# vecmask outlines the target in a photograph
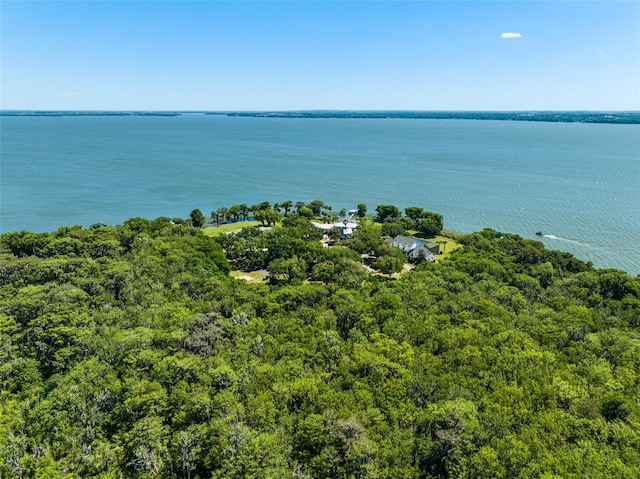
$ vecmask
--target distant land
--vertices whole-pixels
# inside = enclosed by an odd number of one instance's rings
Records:
[[[48,111],[2,110],[0,116],[175,116],[195,114],[229,116],[283,118],[346,118],[369,119],[391,118],[400,119],[448,119],[487,120],[590,123],[633,124],[640,124],[640,111],[448,111],[366,110],[316,110],[294,111]]]

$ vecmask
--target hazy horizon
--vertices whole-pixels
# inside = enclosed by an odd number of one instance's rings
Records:
[[[352,109],[346,108],[342,109],[332,108],[292,109],[270,109],[266,110],[258,109],[211,110],[205,109],[29,109],[11,108],[13,109],[2,108],[0,112],[36,112],[40,111],[45,112],[158,112],[181,113],[227,113],[244,112],[251,113],[272,112],[276,113],[295,112],[413,112],[436,113],[440,112],[445,113],[464,113],[468,112],[489,113],[547,112],[562,112],[571,113],[594,112],[619,112],[640,113],[639,109],[631,109],[627,110],[623,109],[577,110],[549,109],[485,109],[481,110],[473,109],[433,109],[429,110],[423,109]]]

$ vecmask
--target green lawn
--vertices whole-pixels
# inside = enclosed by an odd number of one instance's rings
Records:
[[[233,270],[229,273],[232,278],[244,280],[248,282],[262,282],[266,278],[267,272],[263,270],[248,272],[237,270]]]
[[[447,237],[441,236],[437,236],[426,239],[427,241],[440,244],[440,254],[436,255],[436,262],[439,262],[445,259],[454,251],[462,247],[462,245],[455,240]]]
[[[228,233],[234,231],[239,230],[246,227],[256,226],[260,226],[262,224],[258,221],[238,221],[238,222],[205,228],[203,231],[205,235],[212,237],[225,233]]]
[[[426,237],[419,235],[417,231],[409,231],[408,234],[414,237],[427,242],[436,243],[440,244],[440,254],[436,255],[436,262],[442,261],[448,257],[454,251],[464,246],[454,239],[450,237],[443,236],[439,235],[430,237]]]

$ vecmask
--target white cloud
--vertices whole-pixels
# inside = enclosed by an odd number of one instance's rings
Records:
[[[597,55],[603,55],[604,53],[603,51],[600,50],[593,52]]]
[[[516,38],[521,38],[523,34],[519,33],[511,32],[506,32],[501,34],[501,38],[505,39]]]

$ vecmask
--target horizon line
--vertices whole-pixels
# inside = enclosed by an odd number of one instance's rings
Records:
[[[567,113],[583,113],[587,112],[608,113],[640,113],[640,110],[635,109],[359,109],[321,108],[299,109],[189,109],[42,109],[20,108],[12,108],[8,109],[0,109],[0,113],[5,112],[76,112],[80,113],[89,112],[123,112],[121,113],[142,112],[197,113],[287,113],[328,112],[407,112],[430,113],[447,113],[456,112],[465,113],[469,112],[478,113],[519,113],[523,112],[538,113],[554,113],[558,112]]]

